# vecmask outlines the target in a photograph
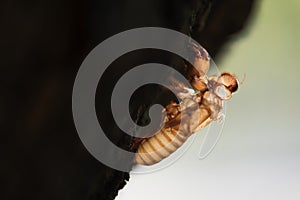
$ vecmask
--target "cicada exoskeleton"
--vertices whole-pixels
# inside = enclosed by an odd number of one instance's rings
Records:
[[[164,122],[165,123],[164,127],[151,137],[143,139],[138,148],[135,160],[136,164],[151,165],[159,162],[163,159],[167,157],[183,145],[186,140],[194,133],[202,129],[208,125],[213,121],[221,118],[222,110],[224,106],[224,100],[230,99],[232,95],[238,88],[238,81],[235,75],[225,72],[218,76],[208,76],[207,73],[209,71],[210,63],[210,58],[205,49],[192,43],[191,47],[193,54],[193,63],[191,64],[187,63],[185,66],[186,76],[192,87],[190,88],[175,80],[172,81],[177,95],[181,100],[179,103],[173,102],[166,106],[164,110],[165,117]]]

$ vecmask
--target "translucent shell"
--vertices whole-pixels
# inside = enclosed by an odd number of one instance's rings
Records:
[[[193,88],[189,88],[176,80],[173,80],[176,94],[182,101],[178,104],[173,102],[166,106],[163,112],[165,112],[165,126],[152,137],[144,139],[140,145],[136,153],[135,162],[142,165],[152,165],[159,162],[174,152],[183,145],[186,140],[194,133],[202,129],[208,125],[213,121],[219,119],[224,105],[224,100],[227,100],[231,98],[233,93],[238,90],[238,81],[235,75],[227,72],[222,73],[220,76],[212,76],[208,77],[207,73],[210,67],[210,58],[205,49],[192,43],[191,48],[193,52],[194,60],[193,65],[186,64],[185,67],[186,75],[190,83]]]

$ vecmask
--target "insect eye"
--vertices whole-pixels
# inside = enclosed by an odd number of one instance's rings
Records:
[[[224,100],[230,99],[232,95],[232,92],[223,85],[219,85],[221,86],[216,87],[215,91],[214,91],[217,96]]]
[[[232,93],[236,92],[238,88],[239,82],[238,84],[238,80],[235,75],[231,74],[227,72],[223,72],[225,73],[222,73],[219,79],[219,82],[222,84]]]

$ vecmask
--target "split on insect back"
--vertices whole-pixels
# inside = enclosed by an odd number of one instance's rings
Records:
[[[227,72],[217,75],[217,70],[213,67],[213,63],[207,51],[202,47],[191,42],[190,49],[193,63],[185,63],[185,67],[186,77],[191,87],[189,87],[175,78],[170,76],[170,81],[172,85],[172,91],[175,91],[175,95],[180,99],[180,103],[170,102],[162,111],[164,126],[152,136],[148,138],[142,138],[138,140],[139,144],[134,161],[136,163],[142,165],[153,165],[158,163],[172,154],[182,147],[189,137],[209,125],[214,121],[222,121],[224,118],[224,103],[231,98],[233,93],[237,91],[239,83],[235,75]]]

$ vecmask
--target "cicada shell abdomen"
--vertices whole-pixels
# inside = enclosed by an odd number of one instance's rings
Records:
[[[185,112],[179,111],[179,106],[172,102],[167,108],[167,113],[165,127],[163,128],[150,138],[145,139],[140,145],[135,158],[135,162],[139,164],[146,165],[151,165],[157,163],[163,159],[167,157],[174,152],[183,145],[190,135],[194,133],[198,126],[207,120],[210,114],[205,108],[200,108],[198,102],[190,99],[185,99],[181,104],[180,108],[184,108]]]

